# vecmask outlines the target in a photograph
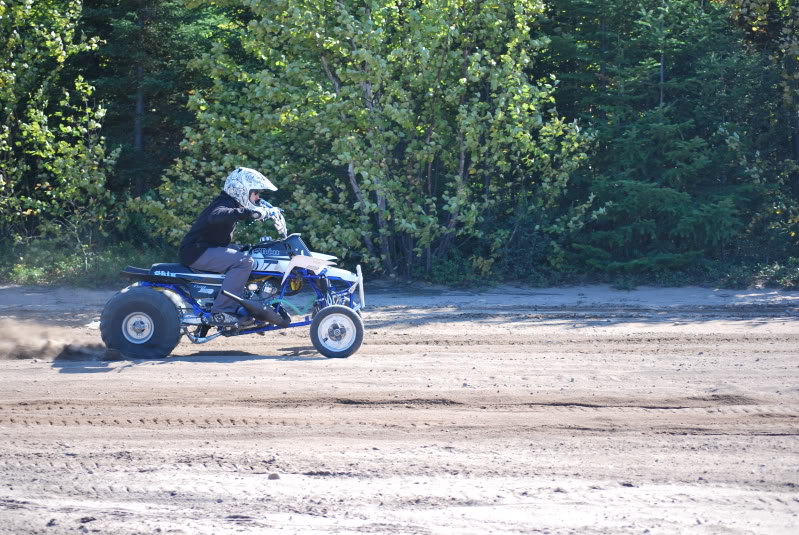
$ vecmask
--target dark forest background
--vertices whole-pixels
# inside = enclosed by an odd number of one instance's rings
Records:
[[[235,166],[257,167],[280,188],[270,200],[285,209],[290,231],[303,233],[314,249],[340,256],[345,265],[364,264],[374,275],[449,283],[516,280],[539,285],[583,281],[635,283],[799,286],[799,11],[791,0],[492,0],[258,1],[238,0],[0,0],[0,279],[17,282],[106,282],[123,263],[174,260],[176,243]],[[240,241],[254,240],[270,230],[255,224],[240,228]]]

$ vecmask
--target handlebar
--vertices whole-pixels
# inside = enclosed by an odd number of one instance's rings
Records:
[[[284,216],[284,210],[278,207],[276,207],[264,200],[260,200],[260,205],[261,207],[270,211],[265,219],[270,219],[273,221],[275,228],[282,238],[284,239],[288,236],[287,227]]]

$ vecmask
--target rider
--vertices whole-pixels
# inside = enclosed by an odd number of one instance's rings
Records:
[[[224,184],[223,190],[200,214],[181,243],[179,253],[181,263],[195,269],[226,274],[221,289],[212,306],[212,324],[221,326],[232,325],[241,321],[236,312],[239,303],[223,294],[224,290],[240,296],[254,266],[252,258],[240,251],[238,246],[230,244],[238,220],[258,220],[274,216],[280,209],[261,205],[260,195],[263,190],[277,191],[276,187],[265,176],[253,169],[239,167],[229,174]]]

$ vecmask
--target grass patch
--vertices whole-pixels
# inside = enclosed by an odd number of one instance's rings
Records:
[[[79,250],[69,247],[64,247],[63,241],[49,240],[40,240],[25,246],[10,247],[0,251],[0,282],[7,284],[36,285],[62,285],[91,288],[101,288],[116,287],[125,281],[118,274],[127,264],[145,268],[156,262],[176,262],[177,252],[175,248],[162,246],[156,247],[125,243],[88,250]]]

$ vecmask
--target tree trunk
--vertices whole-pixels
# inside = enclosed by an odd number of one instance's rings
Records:
[[[133,141],[134,149],[137,151],[143,151],[143,134],[144,108],[143,77],[144,69],[142,65],[138,65],[136,79],[137,85],[136,89],[135,102],[134,129]]]
[[[428,245],[425,249],[425,273],[427,277],[430,277],[432,273],[432,248]]]
[[[791,116],[790,124],[791,126],[791,140],[792,154],[794,161],[799,161],[799,110],[795,109],[788,109]],[[799,173],[794,172],[792,175],[791,185],[792,185],[791,189],[794,196],[799,196]]]
[[[452,240],[454,236],[455,228],[460,211],[460,206],[458,204],[450,215],[446,230],[436,251],[436,256],[441,257],[445,256],[450,246]],[[455,196],[458,200],[463,196],[466,185],[466,154],[465,137],[462,130],[459,135],[460,154],[459,169]]]
[[[349,161],[348,168],[348,174],[351,185],[359,203],[361,215],[368,220],[368,216],[366,212],[365,198],[361,189],[358,183],[354,168],[354,163]],[[371,240],[370,233],[366,230],[362,230],[361,234],[368,252],[371,257],[376,258],[378,257]]]
[[[363,218],[368,221],[368,215],[366,211],[366,200],[357,179],[354,167],[354,162],[350,161],[348,164],[348,176],[350,183],[359,205],[359,210]],[[326,57],[323,54],[320,58],[322,66],[328,78],[334,86],[334,90],[337,96],[340,97],[341,84],[339,78],[332,69]],[[378,257],[371,239],[370,233],[365,229],[361,231],[361,235],[369,255],[373,258],[378,258]],[[346,119],[342,111],[340,116],[342,120]]]
[[[387,223],[384,217],[386,210],[386,202],[385,197],[376,191],[377,209],[376,214],[378,226],[380,249],[381,247],[381,255],[386,273],[390,275],[394,275],[396,270],[393,262],[388,235]]]
[[[600,74],[600,80],[603,88],[607,88],[607,79],[605,59],[607,47],[606,32],[606,24],[605,17],[600,17],[599,25],[600,37],[600,66],[599,70]]]
[[[460,150],[459,167],[459,171],[457,177],[457,184],[455,196],[459,199],[463,194],[466,184],[466,153],[465,138],[462,128],[458,136]],[[449,248],[451,240],[453,239],[455,227],[457,223],[457,219],[459,215],[460,207],[457,205],[451,214],[447,225],[447,229],[442,237],[441,241],[435,252],[435,256],[439,258],[445,256]],[[466,76],[468,54],[467,50],[463,50],[462,55],[463,60],[462,69],[462,76]],[[465,96],[461,96],[459,104],[463,105]]]
[[[377,187],[376,195],[377,207],[376,215],[381,253],[380,255],[386,272],[390,274],[395,274],[389,245],[386,222],[384,216],[386,209],[386,199],[379,191],[379,181],[375,178],[375,183]],[[361,214],[366,217],[366,208],[365,197],[356,177],[354,162],[350,161],[348,165],[348,174],[351,185],[359,202]],[[331,67],[326,57],[323,54],[320,58],[324,71],[331,82],[338,97],[340,97],[341,81]],[[373,96],[370,82],[363,82],[361,85],[368,110],[373,111]],[[371,257],[377,257],[368,232],[362,230],[362,237]],[[346,119],[342,112],[341,116],[342,120]]]
[[[139,30],[140,45],[139,54],[136,66],[136,80],[135,105],[133,132],[133,147],[139,164],[143,163],[145,159],[144,153],[143,130],[144,116],[145,110],[143,80],[144,78],[143,51],[145,17],[144,12],[145,7],[142,1],[138,10],[136,24]],[[144,193],[145,188],[144,179],[144,174],[140,172],[136,175],[135,188],[135,195],[138,196]]]
[[[792,127],[792,145],[793,159],[799,161],[799,110],[793,109],[788,112],[792,115],[790,123]]]
[[[387,208],[387,202],[385,194],[381,192],[381,180],[377,176],[372,177],[375,185],[375,195],[377,207],[376,215],[381,253],[385,272],[390,275],[394,276],[398,267],[394,265],[390,246],[389,235],[390,234],[385,216]],[[364,103],[370,114],[375,114],[375,103],[374,94],[371,82],[367,80],[360,83],[363,95]],[[364,74],[368,74],[368,65],[363,61],[361,69]],[[388,156],[384,154],[383,168],[387,171],[389,165],[385,165]],[[371,9],[366,7],[367,17],[371,17]],[[352,49],[355,50],[354,44]]]
[[[665,71],[665,53],[661,51],[660,60],[660,68],[659,99],[659,105],[662,107],[664,104],[664,93]]]

